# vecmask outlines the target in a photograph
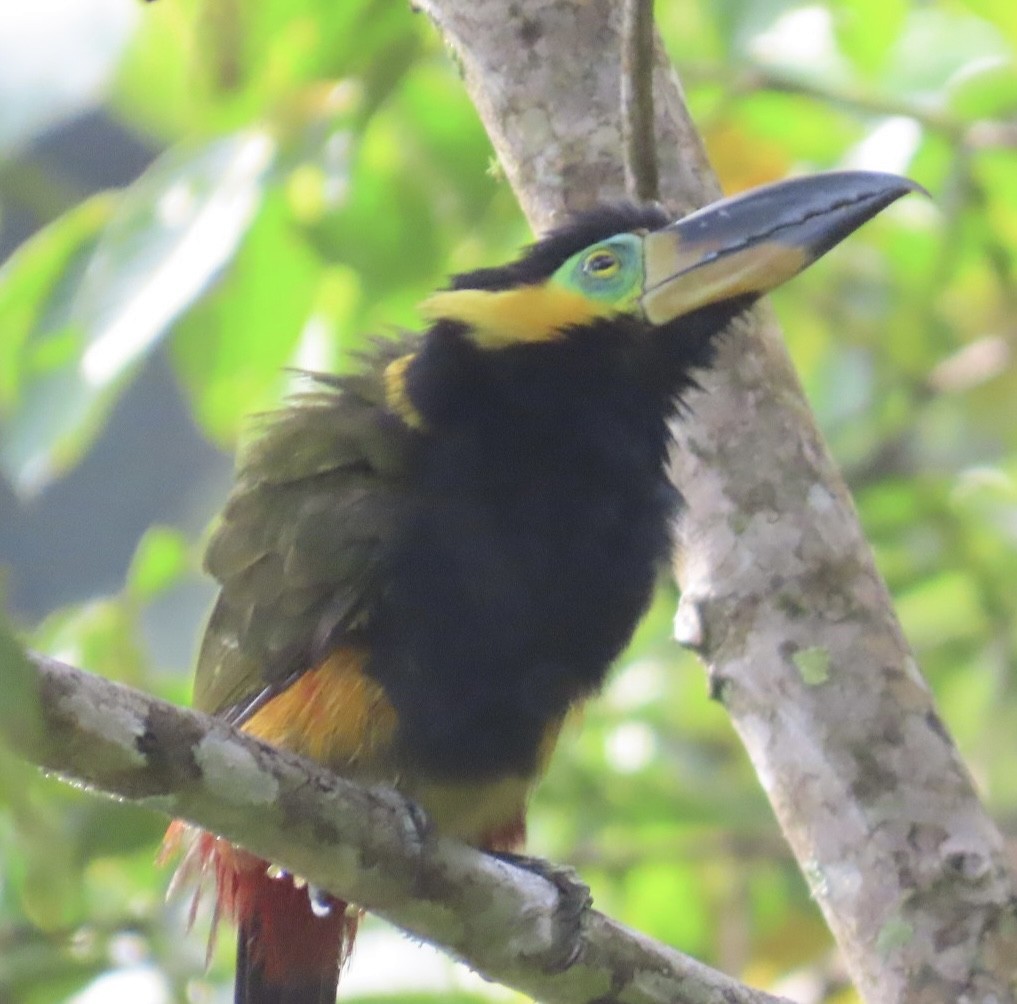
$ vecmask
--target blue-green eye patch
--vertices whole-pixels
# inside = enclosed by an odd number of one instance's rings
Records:
[[[644,243],[641,234],[620,234],[585,249],[570,258],[554,273],[551,282],[591,300],[612,305],[620,311],[627,311],[637,302],[642,293],[644,280]]]

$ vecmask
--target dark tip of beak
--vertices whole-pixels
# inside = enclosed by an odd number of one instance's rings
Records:
[[[646,318],[659,325],[709,303],[763,294],[793,277],[894,201],[911,192],[927,193],[919,184],[897,175],[847,170],[791,179],[714,203],[644,238],[645,285],[641,303]]]
[[[886,173],[862,171],[838,171],[786,180],[717,202],[673,224],[685,239],[694,239],[708,231],[711,242],[723,253],[747,244],[768,240],[800,249],[812,260],[819,258],[860,226],[898,199],[911,192],[929,194],[920,184],[903,177]]]
[[[803,217],[800,222],[789,221],[787,231],[790,242],[804,249],[815,259],[826,253],[863,224],[904,195],[915,192],[930,196],[926,189],[910,179],[890,174],[872,172],[853,171],[830,173],[784,183],[791,186],[788,193]],[[783,242],[782,234],[774,232],[774,239]],[[813,188],[808,182],[818,183]]]

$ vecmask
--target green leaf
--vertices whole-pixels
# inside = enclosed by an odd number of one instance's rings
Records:
[[[975,61],[996,57],[1012,58],[1012,54],[994,27],[986,22],[943,7],[918,7],[911,10],[893,49],[892,58],[887,60],[880,84],[888,93],[899,97],[924,99],[937,94],[953,75]]]
[[[0,614],[0,691],[3,695],[0,705],[0,746],[8,744],[15,749],[25,749],[38,748],[43,738],[44,732],[39,701],[38,675],[12,631]],[[2,770],[0,772],[0,793],[3,788]]]
[[[230,274],[205,301],[177,326],[171,345],[172,361],[203,428],[216,442],[232,447],[247,414],[277,405],[286,378],[283,368],[294,362],[294,355],[323,278],[318,260],[305,245],[292,224],[285,200],[279,193],[269,201],[245,240]]]
[[[962,6],[995,25],[1001,36],[1005,38],[1012,50],[1017,54],[1017,6],[1009,0],[962,0]]]
[[[898,602],[898,614],[910,642],[916,649],[929,648],[954,640],[975,636],[985,628],[985,615],[980,602],[976,586],[970,575],[958,571],[942,573],[920,583],[901,597]]]
[[[36,771],[14,757],[20,755],[43,757],[45,748],[45,730],[40,707],[38,674],[9,628],[0,616],[0,691],[4,695],[0,705],[0,804],[5,805],[16,825],[16,838],[21,850],[23,867],[12,878],[26,914],[38,927],[49,928],[65,925],[75,919],[80,904],[70,840],[62,823],[61,810],[55,802],[37,799],[38,787],[60,787],[60,798],[68,792],[55,780],[40,780]],[[79,793],[71,792],[68,797],[77,798]]]
[[[675,861],[660,863],[651,863],[634,868],[626,877],[627,908],[631,915],[639,918],[643,929],[671,944],[678,944],[691,953],[701,953],[708,937],[708,922],[700,911],[679,908],[679,904],[703,902],[702,877],[694,865]]]
[[[741,159],[748,143],[752,149],[763,143],[783,152],[784,166],[800,159],[822,166],[835,166],[846,145],[861,139],[865,131],[856,116],[849,115],[843,109],[801,94],[776,92],[763,90],[747,96],[732,113],[732,128],[742,134]],[[775,161],[777,156],[767,152],[768,160]],[[764,179],[758,177],[753,183],[762,183]],[[743,166],[742,171],[752,168]]]
[[[151,599],[177,582],[186,570],[188,562],[186,537],[178,531],[164,526],[153,526],[148,529],[138,543],[127,577],[127,589],[135,597],[144,601]]]
[[[98,388],[82,377],[79,363],[84,352],[85,335],[78,329],[66,327],[53,330],[34,341],[25,354],[26,360],[22,399],[18,406],[7,418],[0,448],[0,464],[18,491],[25,495],[36,494],[76,461],[94,438],[114,401],[120,382]]]
[[[105,676],[142,688],[148,686],[147,665],[138,635],[137,612],[131,604],[116,600],[102,599],[61,610],[49,616],[33,633],[33,643],[43,651],[56,651],[72,665],[100,669]]]
[[[1017,68],[1012,60],[1001,56],[997,56],[975,61],[962,68],[949,83],[948,94],[949,107],[958,114],[968,119],[987,118],[1005,118],[1017,112]]]
[[[883,67],[901,31],[908,12],[908,0],[840,0],[834,7],[834,31],[840,50],[864,75],[869,76]]]
[[[265,133],[250,131],[218,139],[196,150],[174,150],[161,159],[126,192],[80,275],[70,278],[74,289],[55,307],[28,347],[30,372],[18,407],[8,417],[0,461],[22,493],[36,492],[76,461],[94,438],[101,423],[141,358],[157,344],[173,320],[196,300],[229,261],[258,210],[275,146]]]
[[[200,74],[196,73],[194,46],[189,43],[198,29],[198,3],[180,3],[167,4],[156,3],[145,5],[133,37],[120,63],[112,93],[107,97],[119,117],[144,124],[145,133],[163,136],[193,133],[208,103],[207,89],[198,85],[203,82]]]
[[[104,232],[78,288],[70,320],[88,333],[88,345],[80,365],[85,378],[101,387],[116,379],[160,338],[171,321],[205,291],[210,282],[232,258],[245,232],[256,218],[274,153],[274,143],[264,132],[250,130],[216,140],[196,150],[175,149],[162,158],[126,192],[116,215]]]
[[[71,269],[73,263],[90,249],[102,227],[107,223],[115,207],[115,198],[107,192],[87,200],[59,218],[22,245],[0,269],[0,357],[0,412],[10,412],[23,394],[24,347],[31,334],[61,292],[61,280]]]

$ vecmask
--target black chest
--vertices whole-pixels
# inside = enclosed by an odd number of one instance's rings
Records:
[[[515,366],[466,374],[458,400],[445,378],[446,398],[429,410],[437,428],[423,440],[416,456],[404,525],[393,555],[389,584],[378,610],[372,674],[380,679],[399,714],[401,743],[418,768],[446,776],[480,778],[532,771],[542,736],[572,703],[597,689],[643,613],[669,546],[669,528],[679,502],[663,471],[666,407],[649,400],[613,361],[584,357],[579,365],[555,367],[524,355]]]

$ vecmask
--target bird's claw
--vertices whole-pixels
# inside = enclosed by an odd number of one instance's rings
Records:
[[[541,858],[508,852],[496,852],[494,856],[507,863],[535,874],[551,883],[559,893],[555,913],[555,921],[564,936],[554,940],[564,948],[546,963],[549,972],[564,972],[576,962],[582,951],[582,917],[593,902],[589,887],[583,882],[576,871],[569,866],[557,864]]]

